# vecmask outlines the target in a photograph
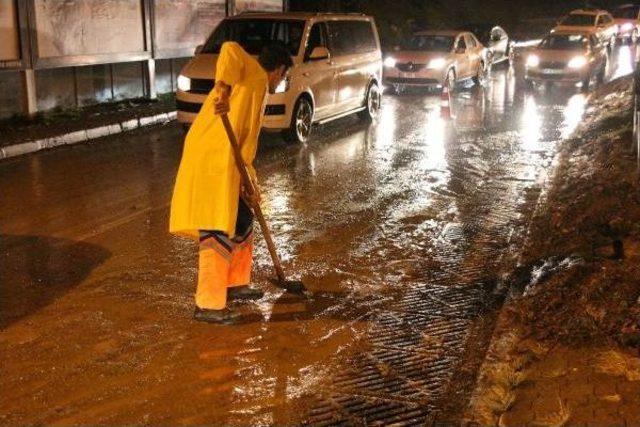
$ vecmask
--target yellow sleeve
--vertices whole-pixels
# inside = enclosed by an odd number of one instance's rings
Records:
[[[222,46],[216,68],[216,81],[221,81],[232,87],[244,78],[245,65],[245,56],[246,54],[238,43],[234,42],[225,42]]]

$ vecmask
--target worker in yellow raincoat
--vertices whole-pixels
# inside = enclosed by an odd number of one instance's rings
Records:
[[[256,189],[256,174],[252,165],[257,149],[259,135],[264,114],[266,91],[272,92],[283,80],[292,64],[291,56],[284,45],[276,44],[266,46],[256,60],[237,43],[228,41],[222,45],[216,68],[214,88],[208,96],[187,135],[175,185],[171,206],[170,232],[199,241],[199,267],[194,319],[214,323],[233,323],[239,316],[227,307],[227,299],[259,299],[264,293],[257,288],[249,286],[253,245],[252,212],[248,205],[260,202],[259,192],[250,197],[241,190],[241,178],[220,115],[227,113]]]

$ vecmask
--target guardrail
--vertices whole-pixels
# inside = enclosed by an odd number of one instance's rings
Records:
[[[637,158],[637,171],[640,176],[640,129],[639,131],[640,123],[640,63],[639,61],[634,72],[634,85],[633,89],[634,97],[634,104],[633,127],[633,134],[632,143],[631,149],[636,152]]]

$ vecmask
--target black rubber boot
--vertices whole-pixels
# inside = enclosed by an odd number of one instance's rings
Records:
[[[261,289],[247,285],[248,286],[231,287],[227,289],[228,294],[227,295],[229,300],[256,300],[260,299],[264,296],[264,292]]]
[[[241,316],[237,313],[227,308],[221,310],[217,310],[203,309],[196,307],[194,313],[194,319],[198,321],[217,324],[223,324],[228,325],[235,324],[239,320]]]

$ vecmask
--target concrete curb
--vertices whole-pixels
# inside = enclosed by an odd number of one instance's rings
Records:
[[[76,144],[107,136],[121,133],[143,127],[148,126],[167,123],[176,119],[177,115],[176,111],[165,113],[133,119],[122,122],[89,129],[76,131],[61,135],[45,138],[39,140],[16,144],[0,148],[0,160],[31,153],[59,146]]]

